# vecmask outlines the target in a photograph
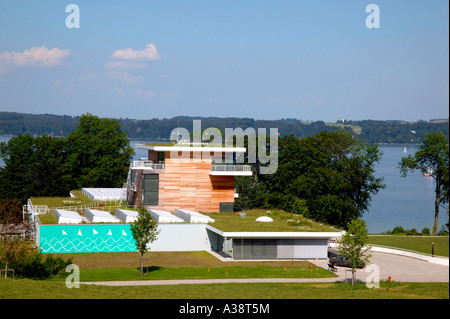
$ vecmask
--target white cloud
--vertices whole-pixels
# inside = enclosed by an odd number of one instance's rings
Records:
[[[0,53],[0,69],[5,70],[5,67],[12,67],[35,66],[39,66],[50,67],[57,66],[62,64],[63,60],[71,54],[70,50],[66,49],[62,50],[58,48],[49,49],[44,46],[39,47],[33,47],[22,52],[16,52],[16,51]]]
[[[145,49],[141,50],[133,50],[132,48],[128,48],[121,50],[116,50],[112,55],[113,58],[122,59],[122,60],[131,61],[154,60],[156,60],[160,59],[160,56],[155,45],[152,43],[148,43],[150,44],[147,44]]]

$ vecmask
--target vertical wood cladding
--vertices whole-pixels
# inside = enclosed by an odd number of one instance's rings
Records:
[[[177,208],[199,211],[215,211],[219,212],[220,206],[220,202],[234,202],[234,191],[235,181],[234,176],[213,176],[209,175],[212,162],[211,158],[197,158],[191,154],[187,157],[176,156],[171,156],[171,152],[165,152],[165,169],[159,172],[159,202],[158,206],[146,206],[158,209],[162,209],[173,212]],[[149,153],[149,157],[154,158],[154,154]]]

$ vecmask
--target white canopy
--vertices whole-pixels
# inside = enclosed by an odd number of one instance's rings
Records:
[[[169,212],[161,210],[151,209],[147,209],[147,210],[158,223],[182,223],[185,221]]]
[[[86,209],[84,215],[90,222],[97,223],[116,223],[120,222],[120,220],[108,212],[98,210],[90,209]]]
[[[64,210],[60,209],[54,209],[53,213],[55,217],[57,220],[58,224],[80,224],[82,221],[82,216],[77,213],[78,212]]]
[[[207,223],[211,222],[211,223],[215,222],[215,220],[208,216],[197,212],[183,209],[175,209],[174,215],[181,218],[186,221],[192,223]]]

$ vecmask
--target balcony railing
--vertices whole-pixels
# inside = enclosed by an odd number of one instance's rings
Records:
[[[136,161],[132,161],[130,164],[131,168],[134,169],[147,169],[160,170],[164,170],[165,168],[164,163],[153,163],[152,161],[142,160],[138,160]]]
[[[251,166],[247,165],[221,165],[213,164],[211,167],[210,174],[213,175],[244,175],[248,176],[252,175]]]

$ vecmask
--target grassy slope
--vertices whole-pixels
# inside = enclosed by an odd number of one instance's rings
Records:
[[[379,289],[368,289],[364,284],[360,284],[355,287],[342,283],[303,283],[299,284],[289,283],[217,284],[187,285],[147,286],[123,287],[113,287],[82,285],[78,288],[67,289],[64,282],[35,281],[26,279],[3,279],[1,282],[0,299],[9,298],[27,299],[31,298],[52,299],[132,299],[136,298],[155,299],[198,299],[207,298],[212,299],[216,298],[223,299],[408,299],[449,298],[449,283],[394,283],[382,282]]]
[[[369,236],[369,244],[373,244],[393,247],[406,249],[428,254],[431,254],[432,246],[432,242],[435,242],[434,249],[435,255],[449,257],[449,237],[447,236],[431,237],[433,236],[411,236],[389,235],[382,235],[378,236]]]

